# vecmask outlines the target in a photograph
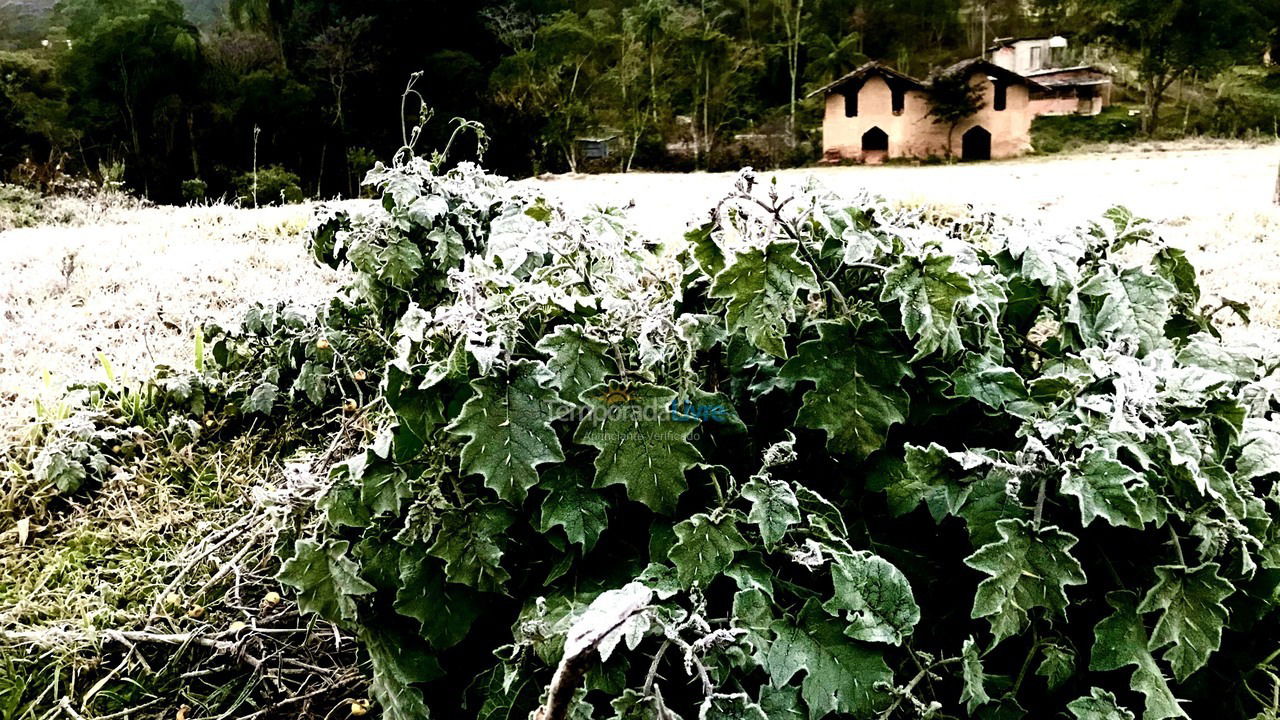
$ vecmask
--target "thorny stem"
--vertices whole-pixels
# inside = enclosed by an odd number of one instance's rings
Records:
[[[878,720],[888,720],[897,709],[912,692],[918,684],[924,680],[932,671],[942,666],[955,663],[961,661],[960,657],[941,659],[923,668],[909,682],[890,706],[879,716]]]
[[[1016,697],[1032,661],[1041,644],[1038,638],[1038,632],[1033,626],[1033,640],[1019,672],[1010,695],[1012,697]]]
[[[1039,530],[1041,523],[1047,493],[1048,475],[1046,474],[1041,476],[1038,491],[1034,514],[1033,524],[1035,529]]]
[[[1188,567],[1186,561],[1181,545],[1180,539],[1176,531],[1173,526],[1172,522],[1168,522],[1168,526],[1170,534],[1170,544],[1175,548],[1179,563],[1184,568]]]
[[[659,665],[666,652],[669,648],[671,644],[669,639],[664,638],[663,642],[655,654],[649,667],[643,687],[643,695],[647,696],[652,694],[653,687],[655,682]]]

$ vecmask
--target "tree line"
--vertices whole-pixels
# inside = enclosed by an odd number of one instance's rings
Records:
[[[43,15],[23,3],[7,4],[2,12],[29,11],[9,19],[0,14],[0,102],[0,174],[30,183],[47,183],[67,173],[119,181],[159,202],[242,193],[250,175],[255,183],[315,196],[355,195],[364,171],[403,144],[398,113],[407,76],[423,71],[416,89],[436,116],[421,143],[444,142],[453,116],[479,120],[489,130],[488,164],[507,174],[590,169],[722,169],[745,163],[780,165],[807,163],[816,158],[821,101],[808,93],[871,58],[918,76],[981,51],[996,37],[1057,33],[1124,52],[1138,70],[1149,130],[1156,128],[1164,94],[1181,77],[1210,74],[1235,63],[1258,63],[1275,35],[1280,0],[477,0],[185,0],[61,0]],[[582,139],[597,140],[591,153]]]

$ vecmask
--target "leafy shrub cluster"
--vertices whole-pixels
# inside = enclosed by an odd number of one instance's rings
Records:
[[[443,174],[420,158],[370,175],[384,202],[373,213],[323,217],[314,244],[319,257],[356,271],[346,299],[371,309],[395,346],[381,385],[389,420],[366,449],[336,466],[318,507],[324,522],[286,549],[280,579],[297,590],[301,607],[360,633],[373,663],[373,693],[389,718],[443,714],[602,717],[1048,716],[1173,718],[1201,708],[1242,716],[1262,710],[1253,693],[1267,694],[1277,561],[1274,481],[1280,465],[1274,358],[1223,344],[1202,308],[1192,267],[1144,224],[1118,208],[1090,227],[1053,232],[992,217],[951,218],[862,197],[851,203],[810,187],[786,194],[748,174],[679,252],[655,253],[608,211],[576,219],[467,165]]]
[[[962,216],[761,183],[750,171],[681,246],[652,248],[609,209],[577,217],[468,163],[442,172],[438,156],[376,167],[368,178],[383,200],[369,211],[324,211],[311,244],[320,261],[351,270],[352,282],[319,312],[256,307],[238,329],[210,329],[205,382],[246,428],[265,416],[363,412],[374,428],[364,448],[332,466],[317,504],[294,515],[282,535],[280,581],[294,590],[300,607],[358,634],[370,661],[373,697],[385,717],[749,718],[1070,717],[1085,718],[1273,717],[1280,546],[1277,354],[1221,341],[1185,257],[1120,208],[1084,228],[1049,229],[987,215]]]
[[[306,197],[301,187],[298,175],[278,165],[269,165],[254,172],[247,172],[236,177],[234,183],[237,195],[242,204],[255,206],[262,205],[279,205],[299,203]]]
[[[1037,152],[1051,154],[1078,149],[1089,144],[1123,143],[1135,140],[1141,131],[1141,117],[1130,116],[1128,106],[1116,105],[1104,109],[1101,113],[1095,116],[1070,115],[1054,116],[1041,116],[1034,119],[1031,130],[1033,145]]]

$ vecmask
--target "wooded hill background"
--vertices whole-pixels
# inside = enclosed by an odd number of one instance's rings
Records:
[[[1069,36],[1073,48],[1094,47],[1120,71],[1118,99],[1143,108],[1150,133],[1275,134],[1280,123],[1280,83],[1263,62],[1280,22],[1279,0],[344,0],[0,0],[0,179],[49,189],[67,175],[87,175],[99,182],[118,182],[158,202],[244,195],[256,167],[259,198],[353,195],[375,158],[387,158],[403,142],[397,115],[408,76],[424,71],[417,88],[436,115],[422,146],[443,142],[456,115],[483,122],[493,141],[485,160],[510,175],[569,170],[681,169],[795,165],[818,160],[819,102],[804,95],[870,58],[918,76],[980,51],[996,37],[1054,33]],[[618,151],[606,161],[586,161],[576,138],[615,136]],[[1143,123],[1121,116],[1121,137]],[[1081,132],[1113,131],[1105,118]],[[1149,117],[1164,98],[1161,124]]]

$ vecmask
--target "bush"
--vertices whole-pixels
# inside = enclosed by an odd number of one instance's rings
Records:
[[[1221,342],[1200,310],[1193,271],[1180,251],[1162,244],[1147,225],[1118,208],[1090,227],[1052,232],[991,217],[957,218],[757,184],[749,173],[680,257],[655,256],[611,214],[574,218],[467,165],[441,175],[417,160],[370,175],[385,201],[371,216],[326,216],[315,237],[317,255],[358,275],[349,292],[395,333],[383,386],[389,415],[369,446],[332,468],[330,488],[316,504],[323,521],[285,551],[280,580],[296,589],[301,607],[359,633],[373,662],[373,695],[392,718],[455,714],[601,713],[650,718],[664,705],[684,717],[880,716],[897,708],[937,708],[954,715],[1123,713],[1118,703],[1160,718],[1182,716],[1175,696],[1242,718],[1257,710],[1247,686],[1204,682],[1268,663],[1275,620],[1269,599],[1280,579],[1274,513],[1280,428],[1272,418],[1274,364]],[[1145,264],[1120,251],[1137,243],[1150,247]]]
[[[1178,718],[1206,707],[1221,717],[1254,717],[1272,692],[1280,567],[1280,433],[1277,353],[1222,343],[1201,303],[1192,266],[1144,222],[1117,208],[1087,227],[1050,229],[987,215],[965,216],[758,182],[749,171],[679,253],[657,253],[609,209],[577,217],[466,162],[443,174],[439,157],[370,172],[383,203],[360,213],[327,211],[317,218],[311,249],[326,264],[351,270],[353,281],[320,313],[257,307],[235,331],[210,330],[202,406],[255,419],[329,416],[341,397],[344,429],[367,427],[366,440],[337,464],[328,461],[347,435],[315,437],[326,479],[309,482],[317,499],[278,513],[281,582],[293,589],[300,608],[355,633],[369,658],[372,695],[386,718],[463,717],[621,718],[1032,717]],[[74,425],[58,435],[43,472],[84,464],[65,486],[73,493],[94,464],[93,429]]]
[[[258,169],[257,173],[250,172],[239,175],[234,182],[240,203],[248,205],[270,205],[299,203],[305,199],[298,176],[278,165],[270,165]]]
[[[1037,152],[1051,154],[1079,149],[1086,145],[1130,142],[1137,138],[1141,130],[1141,117],[1129,115],[1129,106],[1112,105],[1095,116],[1068,115],[1058,116],[1041,116],[1034,119],[1031,128],[1033,146]]]
[[[29,227],[39,224],[41,219],[44,202],[40,195],[34,191],[16,185],[0,184],[0,231],[16,228]]]
[[[184,203],[190,204],[198,204],[206,199],[208,187],[206,182],[199,178],[192,178],[182,182],[181,190]]]

